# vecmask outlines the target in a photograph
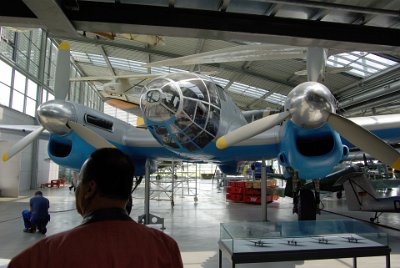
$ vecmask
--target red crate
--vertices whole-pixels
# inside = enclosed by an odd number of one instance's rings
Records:
[[[236,182],[236,187],[245,188],[246,186],[246,181],[240,181]]]
[[[228,187],[235,187],[236,186],[234,181],[229,181],[228,183]]]

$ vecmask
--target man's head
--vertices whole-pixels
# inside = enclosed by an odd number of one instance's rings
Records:
[[[126,202],[131,194],[134,172],[134,167],[130,158],[119,150],[114,148],[104,148],[97,150],[86,160],[81,169],[79,176],[79,181],[76,193],[76,204],[78,212],[83,215],[87,213],[91,206],[93,206],[92,201],[95,198],[101,198],[101,201],[108,200],[110,204],[114,202],[121,203]],[[102,205],[102,203],[100,202],[94,205]]]
[[[43,196],[43,193],[40,191],[36,191],[35,194],[35,196]]]

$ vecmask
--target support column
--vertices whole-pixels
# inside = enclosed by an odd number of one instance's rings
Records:
[[[262,159],[261,174],[261,211],[262,221],[267,221],[267,191],[266,172],[266,166],[265,159]]]

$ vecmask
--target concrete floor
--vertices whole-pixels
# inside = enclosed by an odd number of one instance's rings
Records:
[[[151,201],[151,213],[165,219],[165,232],[175,238],[179,245],[185,267],[198,267],[211,268],[218,267],[218,243],[220,232],[220,223],[247,221],[260,221],[260,205],[225,202],[225,191],[217,189],[216,184],[209,180],[201,180],[198,184],[198,202],[194,202],[194,197],[182,195],[182,191],[176,192],[173,208],[170,201]],[[31,234],[22,232],[23,224],[19,213],[28,207],[29,199],[34,191],[30,191],[17,198],[0,198],[0,267],[6,267],[9,259],[30,245],[43,238],[41,234]],[[81,223],[81,216],[75,211],[74,200],[74,194],[68,190],[68,186],[57,189],[43,189],[44,195],[49,198],[50,202],[51,221],[48,226],[48,236],[71,228]],[[292,214],[292,200],[288,198],[282,198],[268,205],[268,220],[272,222],[296,220],[297,216]],[[352,259],[336,259],[332,260],[322,260],[274,263],[270,263],[268,267],[348,267],[352,267]],[[345,207],[345,199],[339,200],[334,197],[327,196],[322,200],[326,210],[345,214],[367,220],[374,214],[363,212],[356,213],[347,211]],[[400,232],[392,229],[382,228],[390,237],[389,244],[392,249],[391,260],[391,267],[400,267]],[[358,258],[359,267],[371,267],[376,268],[385,266],[385,260],[384,256]],[[381,223],[385,225],[400,228],[400,214],[388,214],[381,216]],[[144,200],[140,198],[135,198],[131,217],[136,220],[144,211]],[[342,219],[346,217],[325,211],[321,212],[317,219]],[[254,264],[238,265],[235,267],[267,267],[265,264]],[[137,197],[143,196],[143,186],[141,185],[133,195]],[[231,267],[230,261],[224,256],[223,261],[223,267]],[[149,225],[159,229],[162,225]]]

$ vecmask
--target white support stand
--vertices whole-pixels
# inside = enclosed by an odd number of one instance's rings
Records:
[[[138,217],[138,222],[146,225],[151,224],[160,224],[162,225],[161,229],[163,230],[165,229],[164,224],[164,218],[163,218],[150,214],[150,162],[151,161],[147,160],[145,166],[145,189],[144,210],[144,214]]]

